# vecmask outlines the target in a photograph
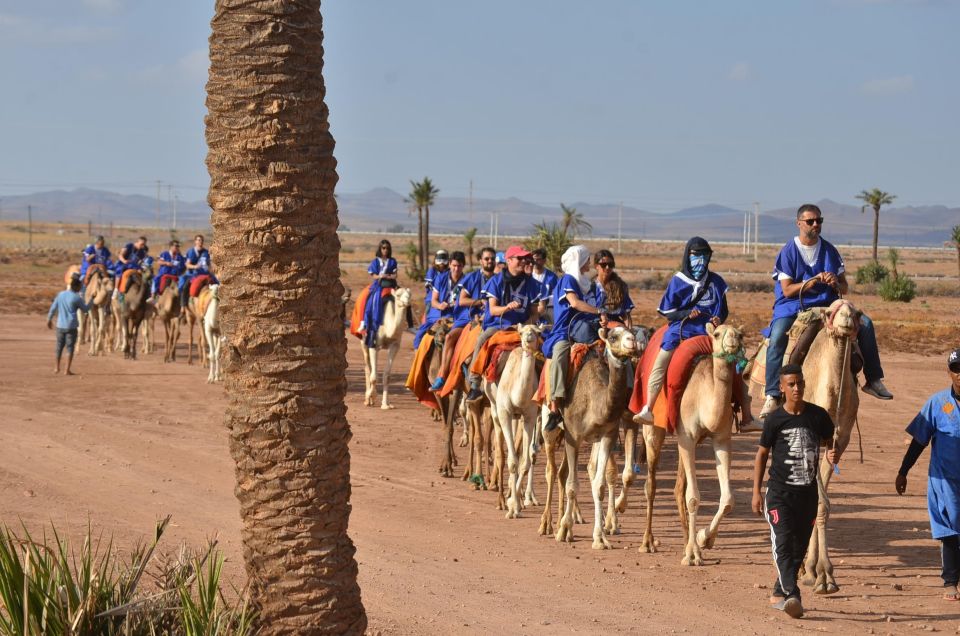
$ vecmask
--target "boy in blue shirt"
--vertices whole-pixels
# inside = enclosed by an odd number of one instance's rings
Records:
[[[66,347],[68,356],[64,375],[73,375],[71,368],[77,336],[78,327],[77,310],[88,311],[88,307],[80,296],[81,282],[78,277],[73,277],[68,290],[61,291],[55,298],[48,312],[47,325],[48,330],[53,328],[53,315],[57,314],[56,364],[54,374],[60,373],[62,352]]]

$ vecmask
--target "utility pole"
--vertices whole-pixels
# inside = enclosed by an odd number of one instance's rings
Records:
[[[490,220],[489,243],[494,246],[494,217],[495,213],[492,209],[490,212]]]
[[[157,188],[156,214],[155,222],[158,228],[160,225],[160,215],[161,203],[160,199],[161,195],[161,180],[156,180]],[[112,221],[111,223],[111,239],[112,237]]]
[[[618,207],[618,221],[617,244],[617,253],[622,255],[622,200]]]
[[[102,220],[102,205],[98,207],[98,227],[99,229],[98,234],[102,235],[103,233],[104,235],[104,230]]]
[[[177,213],[178,195],[174,195],[173,206],[173,221],[172,228],[176,233],[177,225]]]
[[[172,215],[172,185],[168,184],[167,189],[167,193],[168,197],[167,201],[168,209],[168,214]],[[160,229],[160,225],[158,223],[158,230]]]
[[[495,250],[498,248],[499,224],[499,220],[500,212],[496,212],[494,218],[494,227],[493,246]]]
[[[759,230],[759,203],[754,201],[754,261],[756,262],[758,258]]]
[[[32,205],[28,205],[28,245],[31,250],[32,248],[32,236],[33,232],[32,227]]]
[[[473,203],[473,180],[471,179],[469,183],[468,209],[469,219],[469,223],[472,227],[473,219],[474,206]]]

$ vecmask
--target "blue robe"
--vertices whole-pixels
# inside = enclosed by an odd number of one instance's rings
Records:
[[[572,324],[581,312],[571,307],[567,297],[567,293],[572,293],[580,300],[584,300],[584,295],[576,278],[568,274],[564,274],[555,285],[553,293],[554,315],[554,321],[552,329],[543,342],[542,351],[547,358],[552,358],[553,348],[558,342],[569,339],[569,330]]]
[[[433,291],[437,292],[439,303],[446,302],[450,305],[447,310],[438,310],[429,303],[425,319],[416,332],[413,345],[414,351],[418,348],[421,340],[430,328],[441,318],[454,316],[455,310],[455,294],[459,294],[459,285],[464,279],[463,275],[458,283],[453,283],[450,278],[450,271],[436,274],[433,281]]]
[[[917,442],[925,446],[929,443],[931,447],[928,481],[928,509],[933,539],[940,539],[960,534],[960,404],[949,388],[933,395],[926,403],[910,424],[906,430]]]
[[[85,278],[89,266],[96,264],[102,265],[109,270],[110,260],[111,253],[108,248],[104,247],[98,249],[93,245],[88,245],[83,251],[83,255],[80,272],[81,279]],[[88,263],[87,256],[94,255],[94,259]]]
[[[481,269],[477,269],[467,274],[463,277],[458,285],[457,297],[454,315],[455,321],[453,327],[458,328],[467,326],[474,317],[483,315],[484,311],[484,307],[479,307],[461,306],[459,298],[459,292],[464,289],[472,300],[478,300],[483,298],[483,289],[487,281]]]
[[[520,284],[509,288],[505,283],[503,272],[493,276],[484,286],[483,293],[485,297],[496,299],[498,306],[502,307],[514,301],[519,302],[521,308],[505,312],[499,316],[493,316],[490,312],[489,303],[485,308],[483,327],[485,329],[492,327],[499,329],[506,329],[512,326],[526,322],[529,318],[532,309],[540,299],[541,291],[540,283],[527,275]]]
[[[661,349],[667,351],[675,349],[683,339],[706,334],[706,326],[715,315],[723,322],[726,320],[728,312],[726,300],[727,285],[720,276],[709,271],[704,282],[709,287],[695,307],[701,314],[695,318],[689,318],[684,321],[678,319],[671,322],[662,340]],[[658,310],[661,314],[666,314],[687,308],[700,288],[696,282],[681,272],[677,272],[671,280],[661,300]]]
[[[367,347],[371,348],[375,346],[376,336],[383,319],[383,306],[380,280],[376,279],[371,283],[364,311],[363,328],[366,334],[364,340]],[[398,269],[398,262],[392,258],[384,260],[375,257],[368,267],[368,273],[372,275],[396,274]]]
[[[823,272],[829,272],[839,277],[845,270],[843,259],[835,247],[824,239],[820,239],[820,245],[816,260],[812,266],[805,262],[795,239],[785,244],[778,255],[772,276],[776,281],[772,321],[785,317],[797,315],[800,311],[800,300],[798,296],[789,299],[783,293],[780,279],[782,274],[796,283],[807,280]],[[828,306],[839,297],[833,288],[825,284],[818,282],[807,288],[803,295],[803,308]]]
[[[619,307],[614,309],[607,307],[607,319],[625,323],[625,317],[636,307],[629,295],[629,293],[625,288],[623,298]],[[594,281],[588,300],[590,304],[596,307],[603,307],[607,302],[607,295],[602,284]]]

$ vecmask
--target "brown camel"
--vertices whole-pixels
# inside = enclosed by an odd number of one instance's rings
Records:
[[[85,301],[89,307],[87,318],[84,322],[84,330],[89,334],[90,344],[89,355],[96,355],[105,354],[105,345],[109,335],[111,313],[110,306],[114,288],[114,279],[101,268],[97,268],[89,277],[85,292]]]
[[[123,302],[118,299],[113,299],[114,314],[117,319],[119,346],[123,350],[125,359],[136,359],[137,351],[137,340],[141,323],[145,312],[147,298],[149,294],[149,286],[145,281],[143,272],[137,271],[129,276]]]
[[[197,346],[199,359],[202,367],[206,367],[208,363],[207,356],[208,350],[203,325],[203,316],[199,313],[198,302],[198,297],[188,297],[188,302],[187,306],[181,308],[181,322],[185,321],[187,323],[188,337],[188,364],[193,365],[194,333],[194,326],[198,325],[198,341]]]
[[[179,327],[181,311],[180,299],[175,282],[166,286],[163,291],[155,300],[154,307],[156,314],[163,324],[165,336],[164,362],[174,362],[176,358],[176,347],[179,336]]]
[[[686,565],[703,565],[702,549],[713,547],[722,518],[731,511],[734,503],[730,480],[730,443],[733,427],[732,399],[734,382],[740,381],[734,369],[737,359],[742,356],[743,331],[726,324],[715,328],[710,323],[706,330],[713,342],[713,356],[697,359],[681,400],[679,418],[677,423],[678,463],[677,485],[675,492],[686,544],[681,564]],[[695,462],[696,447],[704,438],[710,438],[713,445],[721,494],[717,512],[706,529],[696,530],[696,519],[700,501]],[[640,548],[641,552],[656,552],[656,546],[652,531],[652,517],[656,486],[656,473],[665,436],[664,429],[647,424],[644,429],[648,474],[645,491],[647,498],[646,528]]]
[[[637,343],[635,335],[625,328],[617,327],[608,332],[601,330],[600,338],[605,341],[606,347],[602,357],[589,358],[573,379],[568,403],[563,412],[563,435],[567,473],[564,486],[566,499],[564,512],[557,525],[556,541],[572,541],[577,501],[577,465],[580,446],[585,442],[598,444],[596,460],[598,466],[607,466],[612,444],[617,435],[619,422],[627,402],[628,358],[637,356]],[[605,549],[610,547],[602,528],[601,498],[605,471],[597,471],[591,484],[595,510],[595,516],[592,548]],[[556,472],[552,452],[547,452],[548,499],[541,520],[541,533],[552,526],[550,499]],[[547,436],[555,440],[555,431]]]

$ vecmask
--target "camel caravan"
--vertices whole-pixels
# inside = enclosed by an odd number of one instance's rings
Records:
[[[487,247],[479,252],[480,268],[465,274],[463,253],[439,251],[427,276],[425,304],[413,308],[411,289],[397,286],[397,266],[388,241],[382,241],[368,271],[374,281],[358,297],[351,315],[350,332],[363,341],[367,407],[375,404],[378,349],[388,351],[382,377],[381,409],[389,409],[389,374],[405,332],[412,329],[411,308],[423,316],[414,334],[414,357],[404,385],[440,424],[440,475],[453,478],[458,463],[454,430],[462,425],[458,446],[467,450],[461,477],[475,489],[497,491],[497,507],[511,520],[541,505],[535,489],[545,487],[538,534],[572,542],[575,525],[584,522],[578,499],[580,451],[589,444],[588,476],[594,509],[592,547],[610,549],[610,537],[619,534],[630,488],[645,468],[645,527],[638,551],[657,552],[652,519],[660,460],[668,436],[677,444],[677,470],[674,493],[684,544],[681,563],[690,567],[704,564],[704,551],[716,547],[722,521],[735,506],[730,476],[732,436],[764,430],[764,421],[787,417],[780,379],[802,370],[806,401],[825,410],[835,426],[832,438],[823,440],[836,463],[848,444],[859,406],[858,389],[881,400],[893,398],[884,386],[872,324],[848,299],[842,259],[834,247],[819,237],[822,216],[816,206],[802,206],[797,215],[798,237],[785,245],[774,267],[775,292],[774,315],[757,350],[748,357],[743,329],[728,323],[727,283],[709,267],[712,251],[707,241],[697,236],[689,240],[658,308],[663,326],[632,325],[630,292],[615,271],[614,255],[606,249],[590,255],[584,246],[573,246],[563,254],[557,275],[544,268],[544,251],[512,246],[504,254]],[[828,487],[835,468],[816,453],[816,467],[805,487],[819,499],[800,575],[819,595],[838,592],[827,547]],[[702,502],[696,466],[696,447],[707,440],[713,445],[720,496],[715,513],[705,524],[698,519]],[[758,420],[751,414],[751,396],[765,399]],[[535,469],[541,450],[545,456],[543,474]],[[624,466],[618,467],[614,450],[622,449]]]
[[[142,237],[124,246],[114,262],[102,236],[84,249],[81,264],[70,266],[64,277],[69,289],[71,279],[80,279],[84,308],[78,312],[78,342],[89,345],[88,355],[99,356],[112,352],[122,353],[125,359],[136,360],[138,353],[145,355],[154,352],[154,322],[159,319],[163,327],[163,354],[165,363],[175,362],[182,327],[186,327],[188,339],[187,363],[192,365],[195,354],[204,368],[209,367],[208,383],[221,382],[220,355],[222,340],[219,323],[219,282],[210,270],[210,258],[201,235],[196,235],[194,245],[185,254],[180,253],[179,242],[175,240],[155,259],[149,256],[146,237]],[[197,335],[196,354],[194,348],[194,331]]]

